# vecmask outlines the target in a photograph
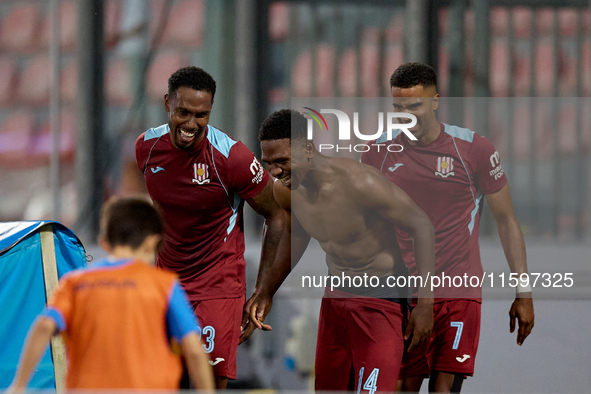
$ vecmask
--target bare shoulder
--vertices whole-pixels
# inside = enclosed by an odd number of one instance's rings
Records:
[[[352,192],[358,192],[364,194],[377,191],[375,190],[390,189],[392,183],[385,178],[378,170],[373,167],[348,158],[334,158],[334,166],[337,167],[339,172],[348,179],[347,183],[351,189]]]
[[[291,209],[291,191],[287,188],[279,181],[275,178],[273,181],[273,194],[276,201],[279,206],[284,209]]]

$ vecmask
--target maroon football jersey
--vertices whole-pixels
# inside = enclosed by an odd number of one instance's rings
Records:
[[[361,161],[376,168],[408,194],[411,198],[429,217],[435,229],[436,255],[435,270],[439,277],[443,272],[447,276],[462,276],[462,286],[457,278],[455,284],[446,280],[445,286],[435,289],[435,298],[481,298],[481,288],[472,286],[464,278],[465,273],[468,277],[477,276],[481,281],[483,274],[478,240],[479,236],[479,225],[484,201],[482,196],[499,191],[507,182],[500,163],[499,155],[489,140],[468,129],[442,124],[440,133],[437,139],[427,146],[414,146],[408,143],[408,139],[399,130],[393,132],[392,140],[388,142],[385,134],[377,140],[369,143],[371,150],[362,154]],[[412,240],[409,234],[397,228],[397,237],[405,261],[413,276],[417,274],[414,258]],[[393,144],[399,144],[404,148],[401,152],[399,146],[393,146],[390,153],[386,147]],[[382,144],[379,148],[371,144]]]
[[[242,211],[245,199],[250,199],[263,189],[269,180],[269,176],[251,151],[241,142],[234,140],[218,129],[209,125],[205,131],[206,136],[199,145],[188,151],[177,149],[170,143],[169,126],[165,124],[156,128],[152,128],[140,135],[136,142],[136,158],[139,168],[144,174],[149,194],[163,209],[166,225],[164,246],[157,259],[157,265],[177,273],[191,301],[221,298],[239,297],[245,294],[245,280],[244,239]]]

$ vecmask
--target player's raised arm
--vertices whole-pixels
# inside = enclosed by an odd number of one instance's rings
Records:
[[[495,193],[486,195],[486,200],[497,223],[498,232],[509,267],[512,273],[516,273],[520,275],[528,273],[524,238],[519,224],[514,212],[511,196],[508,183],[502,189]],[[531,287],[527,288],[518,287],[516,298],[512,305],[509,313],[510,317],[510,332],[514,332],[515,328],[515,321],[518,320],[518,327],[517,344],[521,346],[531,331],[534,325],[534,312]]]
[[[409,351],[421,343],[427,340],[431,333],[433,326],[433,310],[434,298],[433,293],[426,279],[434,274],[435,252],[435,239],[434,228],[426,214],[415,204],[405,192],[381,175],[378,171],[371,167],[363,165],[363,171],[357,174],[358,181],[353,182],[357,188],[358,197],[381,216],[389,220],[396,226],[409,233],[413,238],[415,260],[419,274],[422,278],[423,286],[418,289],[418,302],[411,315],[405,334],[405,340],[412,336],[412,342]]]
[[[32,373],[46,349],[49,341],[56,331],[57,325],[53,319],[45,316],[40,316],[35,322],[30,331],[23,349],[16,375],[12,384],[7,391],[7,393],[12,393],[25,390],[31,377]]]

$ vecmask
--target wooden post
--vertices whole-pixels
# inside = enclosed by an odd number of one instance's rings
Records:
[[[40,232],[42,256],[42,260],[45,286],[47,300],[58,286],[58,277],[53,232],[53,226],[49,224],[41,227]],[[67,366],[65,347],[63,340],[61,336],[54,336],[51,340],[51,347],[54,370],[56,389],[57,394],[65,393],[65,382]]]

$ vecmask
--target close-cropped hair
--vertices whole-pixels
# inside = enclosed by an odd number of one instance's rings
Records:
[[[185,87],[200,91],[210,92],[213,100],[216,90],[216,83],[212,76],[201,68],[193,66],[185,67],[178,70],[171,75],[168,81],[168,92],[169,96],[175,93],[181,87]]]
[[[282,109],[273,113],[264,121],[259,130],[259,141],[283,139],[287,138],[295,140],[307,140],[307,119],[298,111],[287,109]]]
[[[134,250],[141,246],[145,239],[151,235],[163,235],[164,231],[164,220],[158,209],[149,201],[140,197],[112,197],[103,206],[101,210],[101,217],[100,228],[101,236],[112,246],[129,246]]]
[[[419,85],[426,87],[434,86],[437,91],[437,79],[435,71],[431,66],[421,63],[407,63],[400,66],[395,70],[390,79],[390,86],[404,89]]]

